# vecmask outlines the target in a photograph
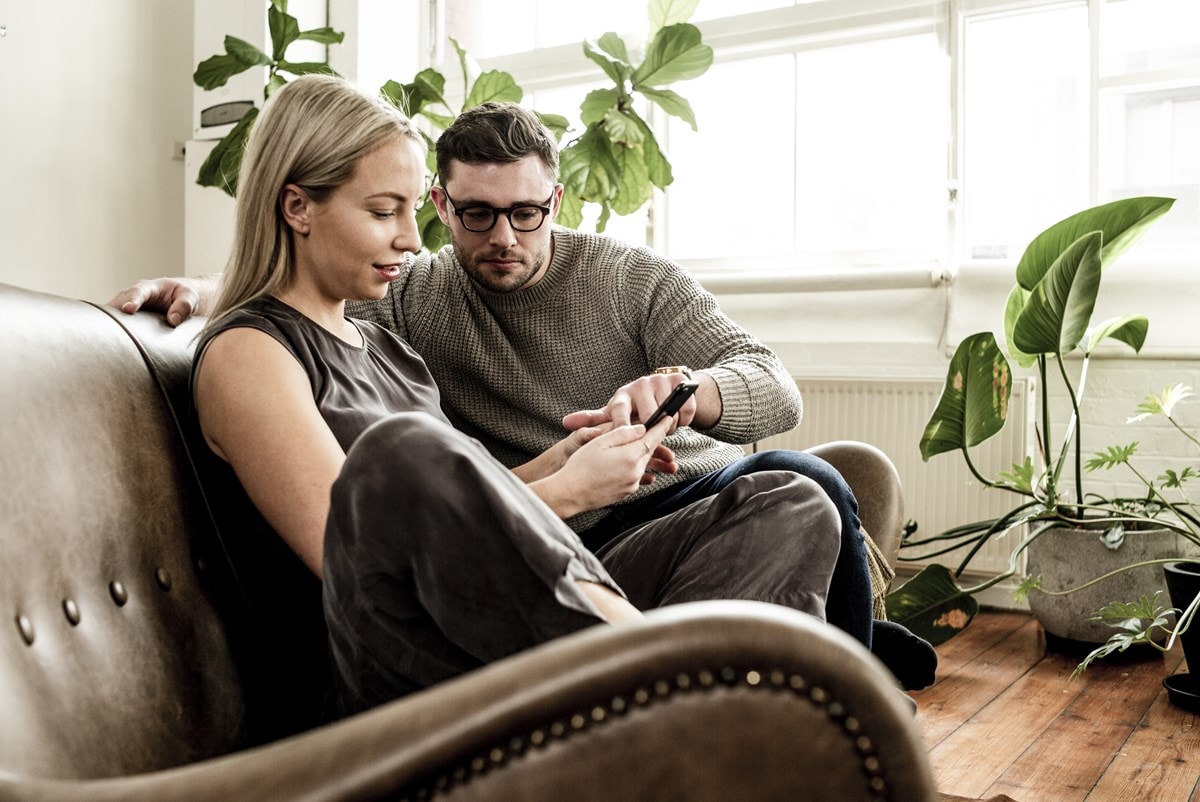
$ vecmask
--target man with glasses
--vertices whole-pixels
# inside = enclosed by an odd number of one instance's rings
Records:
[[[655,554],[642,571],[643,582],[619,581],[637,607],[659,606],[663,601],[655,560],[696,544],[635,544],[641,525],[716,495],[743,475],[782,470],[808,478],[804,493],[828,496],[840,513],[840,531],[827,531],[800,514],[787,536],[820,548],[840,549],[826,601],[826,619],[872,649],[908,689],[931,684],[937,657],[927,643],[895,624],[874,620],[872,582],[855,499],[842,477],[825,461],[804,452],[774,450],[746,456],[741,446],[797,426],[802,405],[796,385],[776,355],[721,312],[712,296],[681,268],[649,251],[606,237],[552,226],[562,198],[556,141],[534,114],[514,104],[488,103],[460,115],[436,144],[438,178],[430,197],[453,235],[450,246],[412,258],[381,302],[348,302],[346,313],[379,323],[405,339],[425,360],[441,390],[443,407],[456,426],[479,440],[527,482],[557,468],[596,428],[645,420],[678,383],[691,378],[700,386],[678,414],[678,426],[649,464],[655,472],[628,500],[607,508],[574,512],[571,499],[546,500],[602,559],[614,552]],[[111,305],[130,311],[143,305],[166,310],[172,324],[207,305],[216,283],[162,279],[136,285],[113,299]],[[747,553],[743,563],[729,568],[740,577],[777,569],[769,555]],[[813,498],[779,498],[778,503],[810,510]]]

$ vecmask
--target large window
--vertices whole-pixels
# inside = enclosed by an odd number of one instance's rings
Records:
[[[1178,197],[1175,209],[1146,239],[1145,252],[1167,256],[1200,253],[1200,4],[1194,0],[770,0],[702,1],[692,19],[716,54],[706,75],[673,87],[692,103],[699,130],[647,110],[674,167],[676,182],[643,213],[611,221],[608,232],[649,243],[694,269],[787,270],[958,264],[1016,259],[1030,238],[1052,221],[1092,204],[1139,193]],[[613,29],[635,44],[644,35],[647,0],[564,3],[557,0],[443,0],[444,29],[487,67],[509,70],[526,89],[530,106],[574,117],[584,93],[604,77],[581,53],[580,42]]]

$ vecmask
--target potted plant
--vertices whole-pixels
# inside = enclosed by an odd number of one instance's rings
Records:
[[[1101,341],[1116,340],[1140,352],[1149,327],[1145,316],[1128,315],[1092,324],[1092,318],[1104,271],[1144,233],[1148,226],[1172,207],[1173,198],[1134,197],[1086,209],[1051,226],[1032,240],[1016,267],[1016,285],[1007,298],[1004,314],[1007,358],[990,331],[965,337],[950,361],[945,387],[920,441],[923,460],[947,452],[959,451],[972,474],[986,487],[1015,496],[1012,509],[997,519],[971,523],[922,540],[906,532],[902,547],[937,546],[934,556],[965,551],[955,570],[932,563],[886,598],[889,616],[936,644],[964,629],[979,608],[973,595],[1018,573],[1020,554],[1062,535],[1083,531],[1081,537],[1115,554],[1132,539],[1124,536],[1132,530],[1159,526],[1153,509],[1131,501],[1105,499],[1084,493],[1080,412],[1091,356]],[[1022,368],[1036,370],[1040,395],[1039,462],[1030,459],[995,478],[984,477],[971,460],[970,449],[1000,432],[1005,423],[1012,378],[1010,359]],[[1007,571],[976,586],[963,588],[957,582],[979,549],[989,540],[1006,535],[1014,540]],[[1056,424],[1052,417],[1050,382],[1060,383],[1071,408],[1067,421]],[[1037,592],[1038,578],[1035,574],[1022,585],[1020,593]],[[1125,554],[1116,557],[1118,569],[1140,561]],[[1066,481],[1066,467],[1072,466],[1073,481]],[[1108,572],[1100,569],[1088,580]]]
[[[1077,667],[1073,676],[1083,672],[1093,660],[1143,644],[1167,652],[1181,639],[1189,667],[1200,666],[1200,638],[1190,631],[1200,603],[1200,561],[1176,561],[1160,560],[1172,608],[1165,608],[1159,604],[1159,595],[1135,597],[1136,601],[1112,601],[1096,612],[1093,619],[1117,630],[1103,645],[1089,653]],[[1188,465],[1180,469],[1168,468],[1156,477],[1149,476],[1133,462],[1140,443],[1132,442],[1095,454],[1085,467],[1090,471],[1121,468],[1131,471],[1146,488],[1145,504],[1158,508],[1157,522],[1200,544],[1200,513],[1189,497],[1188,484],[1200,477],[1200,465]],[[1200,440],[1183,426],[1175,415],[1175,407],[1193,396],[1192,388],[1180,384],[1164,388],[1160,395],[1150,395],[1139,406],[1130,424],[1160,415],[1193,446],[1200,448]],[[1190,674],[1185,673],[1168,678],[1166,684],[1173,701],[1194,710],[1200,702],[1200,688],[1196,687]]]

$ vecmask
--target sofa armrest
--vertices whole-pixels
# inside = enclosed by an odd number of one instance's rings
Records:
[[[828,461],[841,473],[853,491],[858,502],[862,526],[894,569],[898,558],[905,512],[903,490],[898,473],[892,460],[878,447],[858,441],[832,441],[805,450]]]
[[[23,799],[87,800],[428,798],[443,792],[454,798],[498,800],[625,799],[935,799],[926,752],[908,704],[882,665],[848,635],[791,609],[756,602],[715,600],[658,609],[637,624],[592,627],[366,713],[269,745],[175,769],[127,778],[70,782],[0,777],[0,797]]]

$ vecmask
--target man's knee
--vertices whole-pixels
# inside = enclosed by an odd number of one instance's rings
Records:
[[[814,480],[837,504],[844,499],[853,499],[853,493],[840,472],[826,460],[819,456],[807,452],[783,449],[770,449],[747,456],[743,461],[749,470],[758,471],[770,471],[775,470],[790,471]]]
[[[826,533],[835,540],[840,539],[841,521],[838,509],[825,490],[812,478],[790,470],[764,470],[738,477],[722,493],[727,493],[736,498],[739,506],[752,508],[745,512],[754,518],[767,518],[780,525],[779,534],[802,531],[814,536]]]

